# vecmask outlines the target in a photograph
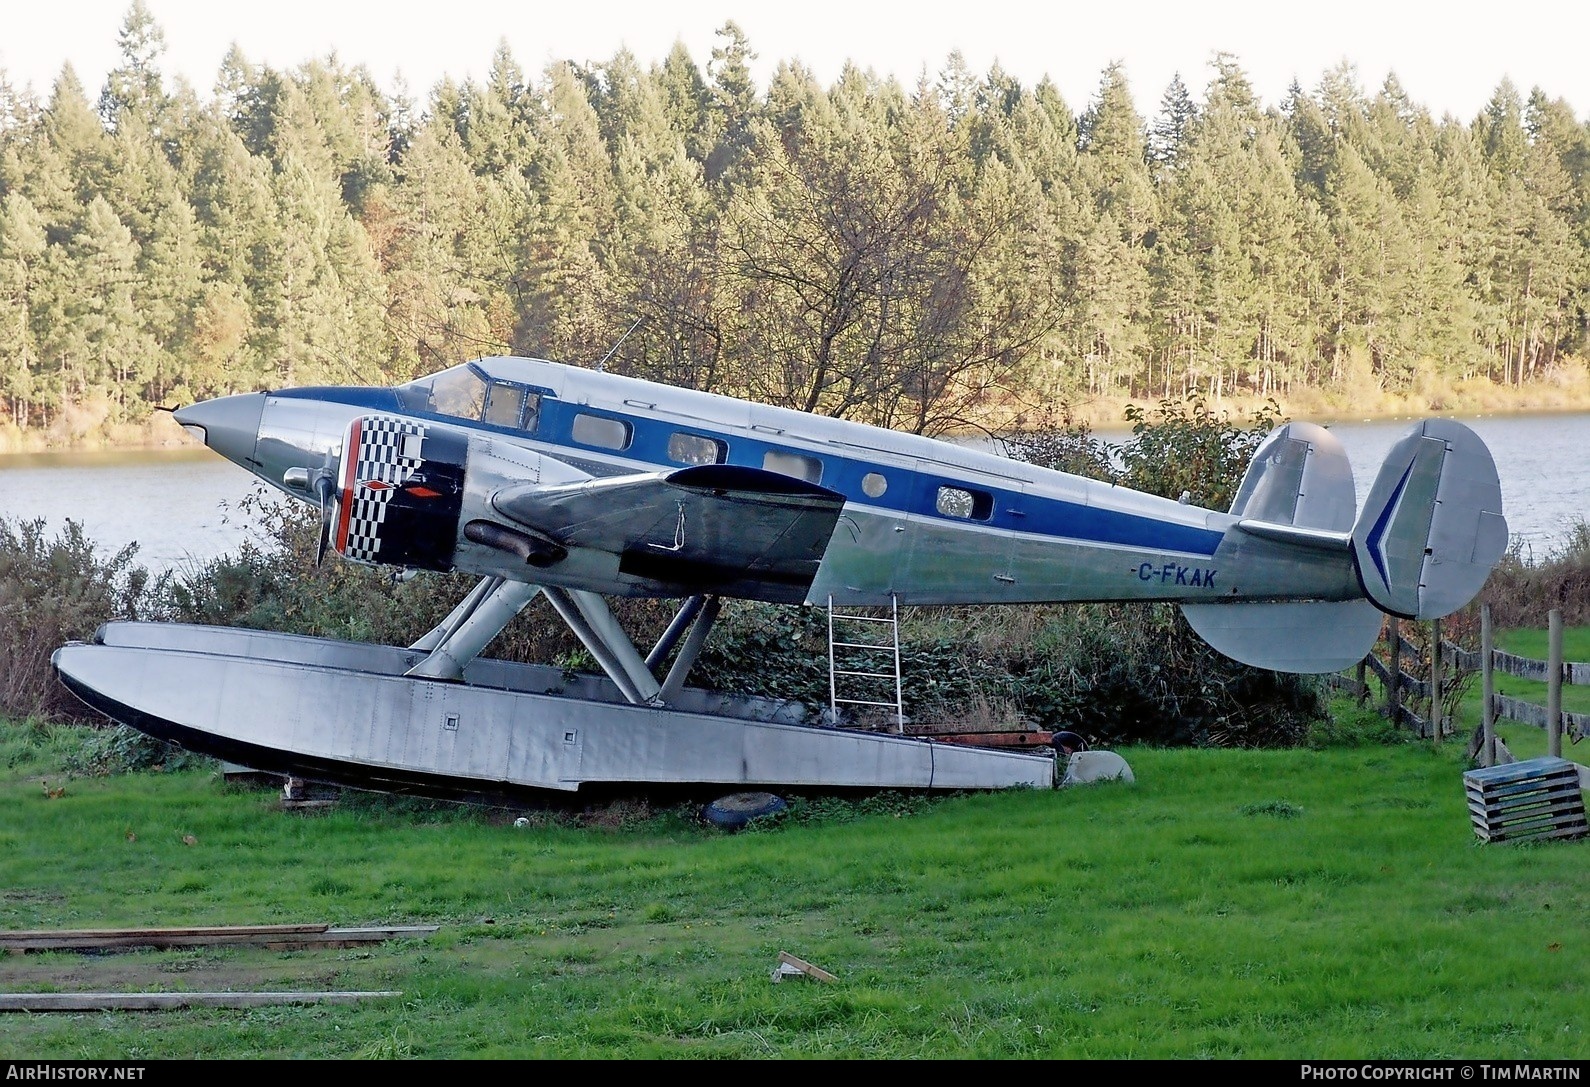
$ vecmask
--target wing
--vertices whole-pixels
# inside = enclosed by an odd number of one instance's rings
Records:
[[[844,502],[842,494],[799,479],[759,469],[732,465],[703,465],[670,472],[611,477],[558,485],[521,484],[502,488],[492,497],[492,507],[505,517],[564,549],[588,548],[618,554],[621,573],[657,582],[681,592],[705,592],[781,601],[803,601],[830,540]]]

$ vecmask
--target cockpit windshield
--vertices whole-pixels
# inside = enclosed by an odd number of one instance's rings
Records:
[[[433,413],[468,419],[480,419],[485,404],[487,384],[486,379],[470,365],[464,364],[400,386],[396,389],[400,400],[406,410]]]

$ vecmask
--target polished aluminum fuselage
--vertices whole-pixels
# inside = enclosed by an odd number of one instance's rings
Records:
[[[663,454],[665,435],[685,433],[724,443],[727,462],[761,467],[770,454],[791,455],[822,465],[818,483],[844,495],[844,509],[805,599],[810,603],[992,604],[1092,600],[1197,602],[1358,598],[1363,595],[1350,562],[1340,553],[1306,551],[1229,532],[1237,517],[998,456],[954,443],[554,363],[520,358],[486,358],[469,364],[481,376],[536,390],[543,400],[539,428],[531,431],[447,415],[407,413],[470,434],[464,516],[491,516],[494,492],[518,484],[673,471],[681,466]],[[388,389],[291,389],[264,396],[253,454],[237,459],[261,478],[300,498],[309,496],[284,482],[291,470],[335,459],[350,420],[374,412],[406,414],[397,394]],[[658,595],[658,586],[623,574],[614,555],[582,550],[556,566],[533,571],[535,581],[613,595]],[[626,449],[602,448],[572,439],[565,419],[570,411],[622,422],[636,438]],[[454,569],[526,579],[523,563],[500,550],[459,538]],[[944,511],[940,497],[946,488],[979,503],[975,517]]]

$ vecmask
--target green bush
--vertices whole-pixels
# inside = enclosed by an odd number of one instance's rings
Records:
[[[1373,706],[1357,706],[1349,700],[1341,700],[1334,704],[1328,713],[1312,724],[1305,739],[1306,746],[1317,750],[1336,747],[1364,747],[1405,743],[1412,734],[1394,724]]]
[[[49,661],[55,649],[68,641],[88,639],[106,620],[138,618],[151,588],[148,572],[133,561],[137,544],[131,544],[107,558],[98,554],[78,522],[68,520],[54,536],[48,534],[42,518],[15,522],[0,516],[0,716],[54,720],[83,717],[83,707],[57,682]]]
[[[1590,524],[1581,518],[1572,528],[1566,540],[1543,556],[1535,556],[1523,539],[1516,536],[1510,548],[1493,571],[1479,597],[1479,602],[1490,606],[1493,626],[1498,629],[1546,627],[1551,609],[1561,610],[1563,623],[1569,626],[1590,625]]]
[[[1247,667],[1222,656],[1197,637],[1174,605],[1086,604],[1031,609],[1020,623],[1023,634],[1006,647],[997,667],[1011,679],[1003,693],[1033,727],[1074,731],[1097,743],[1261,747],[1299,744],[1324,714],[1324,703],[1314,679]],[[1205,508],[1228,509],[1255,450],[1282,420],[1273,401],[1242,426],[1211,410],[1201,393],[1190,394],[1183,402],[1162,401],[1156,409],[1128,408],[1133,434],[1118,447],[1099,440],[1062,416],[1025,434],[1006,437],[1006,444],[1016,458],[1170,498],[1182,497]]]
[[[810,707],[826,706],[830,701],[826,613],[814,608],[801,608],[729,600],[691,673],[690,685],[728,692],[799,701]]]
[[[1132,423],[1132,437],[1122,445],[1120,455],[1123,469],[1117,482],[1134,489],[1174,499],[1186,494],[1190,503],[1216,510],[1228,510],[1255,451],[1272,430],[1284,420],[1273,400],[1254,414],[1246,427],[1235,424],[1226,415],[1213,412],[1200,392],[1193,391],[1181,402],[1164,400],[1153,412],[1135,405],[1127,408],[1127,417]]]
[[[94,730],[72,751],[64,767],[74,775],[99,777],[146,770],[177,770],[217,766],[217,761],[154,738],[122,724]]]
[[[73,760],[94,731],[74,724],[35,718],[12,722],[0,716],[0,767],[29,774],[53,774],[69,770]]]

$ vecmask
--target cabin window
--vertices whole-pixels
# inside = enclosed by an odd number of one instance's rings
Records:
[[[494,383],[490,386],[484,417],[485,422],[505,427],[518,427],[523,410],[526,390],[522,387],[501,383]]]
[[[722,463],[726,460],[727,447],[725,442],[705,436],[683,432],[675,432],[670,437],[668,447],[668,457],[675,462],[691,465],[702,465]]]
[[[582,444],[615,450],[626,449],[631,439],[631,426],[620,419],[582,413],[574,417],[571,434],[574,441]]]
[[[948,517],[984,521],[991,517],[993,509],[993,496],[985,492],[950,486],[939,486],[935,506],[938,513]]]
[[[871,498],[879,498],[887,491],[887,479],[879,473],[870,472],[863,476],[861,483],[862,489],[865,495]]]
[[[769,450],[764,456],[762,465],[765,470],[815,483],[820,481],[822,468],[821,461],[816,458],[781,450]]]
[[[542,397],[540,393],[529,392],[526,397],[522,426],[523,431],[533,433],[537,430]]]

